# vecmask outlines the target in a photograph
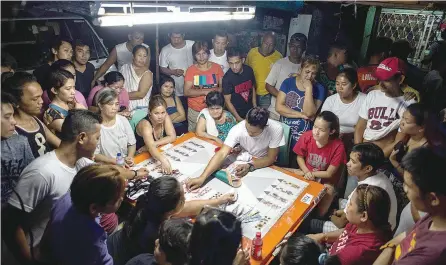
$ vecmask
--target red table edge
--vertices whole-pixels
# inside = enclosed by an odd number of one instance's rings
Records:
[[[325,189],[323,185],[319,183],[305,180],[303,177],[279,167],[275,166],[269,166],[272,168],[293,177],[297,178],[302,181],[309,183],[309,186],[299,196],[289,208],[278,220],[273,227],[269,230],[267,234],[263,236],[264,243],[263,252],[263,257],[261,261],[253,260],[251,257],[251,265],[268,265],[274,258],[273,253],[278,245],[289,232],[294,233],[303,221],[312,211],[325,193]],[[310,204],[300,215],[300,216],[280,238],[273,235],[272,230],[276,225],[283,222],[287,223],[285,219],[288,218],[287,214],[290,210],[294,210],[300,204],[300,200],[306,193],[310,187],[311,186],[318,189],[318,193],[309,193],[314,196]],[[195,135],[195,133],[190,132],[179,137],[174,142],[170,143],[175,146],[194,137],[218,146],[221,145],[214,141]],[[151,157],[148,152],[144,152],[134,157],[135,164],[139,163]],[[251,241],[251,240],[243,236],[242,244],[245,249]],[[265,249],[265,238],[269,240],[267,243],[268,249]],[[271,242],[276,242],[271,247]],[[159,146],[158,150],[162,152]]]

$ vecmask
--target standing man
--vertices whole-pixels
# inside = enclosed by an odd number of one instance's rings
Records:
[[[244,120],[248,111],[254,106],[255,108],[256,104],[255,77],[252,68],[243,64],[244,62],[241,51],[236,48],[231,48],[227,51],[228,63],[230,68],[223,77],[222,84],[226,107],[234,116],[238,122]]]
[[[257,103],[259,107],[269,108],[271,101],[271,95],[266,88],[266,80],[274,63],[283,57],[275,48],[276,42],[276,34],[273,32],[267,32],[263,37],[262,42],[260,47],[252,48],[249,52],[247,56],[246,64],[253,69],[256,81],[256,87]]]
[[[219,64],[222,68],[223,72],[225,73],[228,71],[229,67],[227,56],[226,49],[229,43],[229,41],[227,33],[223,31],[218,31],[220,32],[217,32],[213,40],[212,39],[213,49],[210,50],[210,54],[209,61]]]
[[[268,110],[270,111],[270,118],[276,120],[280,120],[280,114],[277,113],[275,109],[276,101],[277,96],[283,81],[288,78],[297,73],[300,69],[303,55],[306,50],[307,44],[307,38],[304,34],[300,33],[296,33],[291,36],[289,44],[290,55],[277,61],[273,66],[266,80],[266,90],[272,95],[271,100],[271,104]]]
[[[7,248],[21,264],[27,264],[36,258],[34,248],[39,244],[50,217],[51,209],[55,202],[67,192],[76,173],[75,163],[82,157],[92,158],[100,136],[102,118],[98,114],[85,110],[74,110],[66,117],[62,127],[62,142],[58,148],[36,159],[25,168],[19,178],[15,191],[9,199],[5,214],[8,218],[2,219],[4,227],[2,239],[6,242]],[[14,264],[11,256],[2,249],[2,258],[9,257],[1,261],[7,264]]]
[[[76,40],[74,44],[74,55],[73,62],[75,66],[76,72],[76,81],[75,86],[78,91],[82,93],[85,98],[88,98],[89,94],[91,90],[91,84],[94,78],[95,66],[89,62],[90,56],[90,47],[84,43],[80,40]]]
[[[132,52],[134,47],[138,45],[142,45],[146,47],[149,51],[147,63],[149,66],[150,62],[150,49],[148,45],[143,43],[144,41],[144,33],[141,28],[136,27],[132,27],[131,31],[128,35],[128,41],[117,45],[115,47],[111,52],[106,60],[97,71],[95,75],[91,84],[91,87],[93,87],[98,79],[104,75],[107,71],[113,64],[117,63],[117,68],[119,72],[121,68],[124,64],[130,64],[133,60],[133,56]]]
[[[194,43],[194,41],[188,40],[184,40],[185,33],[179,29],[174,28],[169,35],[171,43],[162,48],[160,55],[160,60],[159,64],[161,73],[171,76],[175,82],[175,95],[179,96],[179,97],[184,107],[186,114],[188,110],[187,99],[184,95],[184,77],[187,69],[193,64],[194,60],[192,52],[192,46]]]

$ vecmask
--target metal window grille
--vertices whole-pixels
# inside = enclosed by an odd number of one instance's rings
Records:
[[[428,11],[408,10],[394,9],[382,9],[379,21],[377,36],[388,37],[395,41],[401,39],[407,39],[410,43],[414,51],[408,58],[409,62],[420,67],[423,58],[426,51],[434,41],[436,41],[439,35],[439,25],[442,20],[443,13],[436,11],[434,12]]]

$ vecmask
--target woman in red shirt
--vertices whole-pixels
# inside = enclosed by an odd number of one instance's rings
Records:
[[[392,236],[391,228],[388,222],[388,218],[390,211],[390,199],[388,193],[380,187],[363,184],[357,187],[346,209],[346,217],[349,222],[344,229],[340,229],[332,232],[309,235],[307,236],[319,243],[328,243],[332,245],[329,251],[329,255],[338,257],[342,265],[359,265],[372,264],[380,254],[380,247],[386,243]]]
[[[339,179],[339,168],[347,162],[345,150],[343,143],[339,138],[339,119],[335,114],[329,111],[323,111],[317,116],[312,130],[304,133],[293,148],[293,152],[297,154],[297,162],[300,169],[294,172],[305,177],[305,179],[320,182],[326,186],[327,192],[317,207],[319,216],[324,216],[327,212],[333,200],[335,193],[335,188]]]

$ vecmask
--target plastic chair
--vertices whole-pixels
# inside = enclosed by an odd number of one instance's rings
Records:
[[[285,141],[285,145],[280,147],[279,149],[279,153],[278,158],[276,164],[279,166],[289,166],[289,162],[290,144],[291,144],[290,137],[290,126],[287,125],[283,123],[281,123],[283,129]]]

